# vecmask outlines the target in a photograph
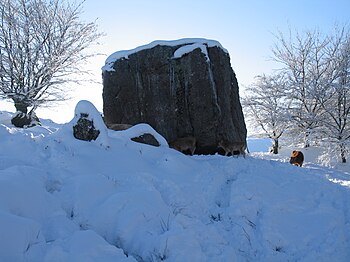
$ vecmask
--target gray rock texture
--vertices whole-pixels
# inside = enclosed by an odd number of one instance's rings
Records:
[[[96,140],[100,133],[100,131],[95,128],[93,121],[88,119],[88,114],[81,114],[81,115],[77,122],[73,127],[73,134],[76,139],[87,141]]]
[[[127,123],[132,125],[143,122],[149,124],[170,142],[178,138],[188,136],[194,136],[197,141],[196,154],[212,154],[218,151],[218,142],[223,139],[234,142],[246,141],[246,128],[239,97],[239,88],[235,74],[231,67],[229,53],[217,42],[212,40],[198,39],[183,39],[174,41],[159,41],[128,51],[117,52],[109,57],[103,70],[103,109],[105,121],[109,123]]]

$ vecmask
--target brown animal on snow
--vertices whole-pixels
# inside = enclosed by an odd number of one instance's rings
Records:
[[[297,166],[302,167],[303,162],[304,160],[304,156],[302,152],[301,151],[297,151],[296,150],[292,151],[292,152],[290,160],[290,163]]]
[[[175,140],[169,143],[169,147],[170,147],[174,149],[183,153],[188,150],[190,151],[191,155],[193,155],[195,151],[196,147],[196,138],[192,136],[188,136],[186,137],[182,137]]]
[[[114,130],[117,131],[122,131],[130,128],[131,126],[132,128],[132,125],[126,124],[106,124],[108,129]]]
[[[225,156],[227,156],[230,152],[232,156],[235,152],[237,152],[245,157],[246,142],[230,142],[226,140],[222,140],[218,143],[218,147],[223,149],[225,152]]]

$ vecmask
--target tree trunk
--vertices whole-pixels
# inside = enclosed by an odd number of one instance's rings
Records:
[[[346,163],[346,148],[343,142],[342,144],[341,142],[340,147],[341,161],[342,163]]]
[[[274,139],[273,141],[272,152],[274,154],[278,154],[279,143],[278,139]]]
[[[29,107],[28,103],[27,103],[22,100],[15,100],[14,98],[14,105],[16,109],[17,112],[21,112],[25,114],[29,113],[28,112],[28,107]]]
[[[304,140],[304,148],[309,148],[310,146],[310,140],[309,142],[311,133],[308,129],[305,133]]]
[[[35,125],[37,124],[33,124],[34,120],[32,116],[35,116],[36,115],[31,112],[28,114],[28,110],[29,104],[25,102],[22,100],[17,99],[13,99],[15,107],[17,112],[16,113],[11,120],[11,123],[15,126],[20,128],[29,127]]]

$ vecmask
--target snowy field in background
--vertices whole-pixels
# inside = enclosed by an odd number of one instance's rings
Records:
[[[293,141],[287,141],[279,140],[282,145],[279,150],[279,154],[275,155],[270,153],[270,150],[272,146],[272,141],[267,138],[260,138],[248,137],[247,140],[248,148],[251,153],[250,155],[254,157],[269,160],[274,160],[286,163],[290,163],[289,162],[290,157],[293,150],[298,150],[302,152],[304,156],[304,162],[303,166],[310,168],[317,168],[321,166],[325,167],[329,167],[334,170],[344,172],[350,175],[350,166],[349,162],[350,160],[348,155],[348,163],[340,163],[339,156],[339,151],[334,150],[333,152],[329,152],[327,148],[321,147],[316,147],[312,146],[308,148],[304,148],[299,146],[293,146]]]
[[[74,139],[70,124],[56,124],[49,120],[44,120],[43,125],[29,129],[16,129],[10,123],[11,113],[1,112],[0,120],[0,261],[186,261],[350,261],[350,175],[346,172],[320,166],[315,162],[317,149],[304,150],[306,167],[300,168],[288,164],[290,151],[294,148],[283,148],[279,157],[264,152],[270,147],[270,141],[250,138],[247,143],[251,152],[247,157],[201,156],[187,156],[165,146],[159,148],[132,142],[125,131],[107,131],[104,142],[109,147],[101,146],[99,142],[85,142]]]

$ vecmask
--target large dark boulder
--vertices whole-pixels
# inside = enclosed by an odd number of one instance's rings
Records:
[[[133,50],[117,52],[109,57],[103,69],[103,110],[106,123],[121,123],[136,124],[141,122],[148,123],[169,141],[186,136],[194,136],[197,140],[196,154],[205,154],[218,152],[217,144],[221,140],[235,142],[246,141],[246,128],[239,98],[239,89],[235,74],[231,67],[229,54],[218,42],[204,39],[184,39],[173,41],[157,41],[145,46],[139,47]]]

